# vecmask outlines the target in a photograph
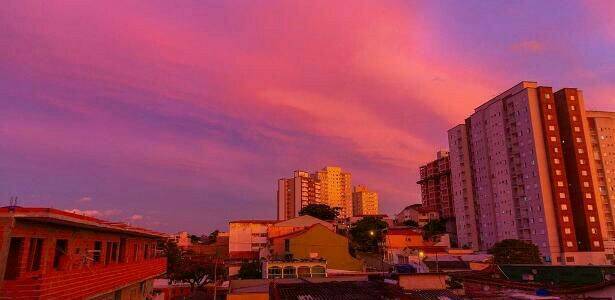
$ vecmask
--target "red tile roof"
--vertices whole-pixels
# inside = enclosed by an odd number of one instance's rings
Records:
[[[420,235],[422,234],[418,232],[408,228],[389,228],[386,233],[388,235],[411,235],[413,236]]]
[[[236,220],[228,222],[231,223],[244,223],[261,224],[274,224],[280,222],[279,220]]]

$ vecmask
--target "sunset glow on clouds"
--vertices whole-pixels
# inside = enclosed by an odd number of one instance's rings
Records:
[[[276,179],[291,175],[294,169],[314,170],[333,164],[353,172],[353,184],[365,184],[380,193],[382,212],[392,214],[408,204],[419,202],[418,165],[434,157],[438,149],[446,148],[446,130],[462,121],[477,105],[524,79],[559,88],[566,86],[583,88],[589,109],[615,110],[615,4],[611,1],[571,2],[445,1],[436,3],[407,1],[393,2],[369,1],[142,1],[9,1],[0,7],[0,178],[0,197],[19,196],[22,206],[51,206],[89,212],[122,211],[111,216],[169,232],[184,229],[198,233],[225,228],[229,218],[275,218]]]

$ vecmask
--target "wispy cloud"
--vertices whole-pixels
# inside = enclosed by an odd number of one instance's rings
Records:
[[[75,202],[83,204],[84,203],[88,203],[92,202],[92,197],[86,196],[80,198]]]
[[[82,215],[87,216],[98,218],[104,218],[113,217],[117,216],[121,214],[121,211],[116,209],[104,210],[90,210],[72,209],[68,209],[67,212],[69,212]]]

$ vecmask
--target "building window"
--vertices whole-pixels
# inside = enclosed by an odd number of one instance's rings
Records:
[[[56,240],[56,245],[54,254],[53,267],[56,270],[60,270],[61,265],[62,265],[65,258],[67,257],[68,253],[67,254],[68,248],[68,240],[64,239],[60,239]]]
[[[600,247],[600,242],[598,241],[593,241],[593,245],[596,247]]]
[[[554,152],[556,153],[560,152],[559,151],[558,147],[554,147]]]
[[[593,210],[593,205],[589,204],[588,203],[587,208],[590,212],[591,211]]]
[[[112,245],[112,260],[117,263],[118,259],[118,244],[115,242],[113,242]]]
[[[584,150],[582,148],[578,148],[578,153],[580,154],[584,153]]]
[[[556,175],[561,175],[562,174],[561,170],[558,169],[555,171]]]
[[[585,196],[587,199],[591,199],[592,198],[591,193],[586,193]]]
[[[304,278],[311,277],[310,267],[306,266],[301,266],[297,268],[297,274],[299,278]]]
[[[20,269],[19,266],[23,252],[24,238],[11,237],[9,249],[8,256],[6,263],[6,267],[4,276],[4,280],[14,280],[18,278]]]
[[[563,216],[563,221],[565,222],[569,222],[569,217],[567,216]]]
[[[93,258],[92,256],[94,264],[95,263],[100,263],[101,258],[102,246],[102,242],[100,241],[95,241],[94,243]]]
[[[107,265],[111,263],[112,253],[112,242],[108,242],[106,243],[105,260],[105,265]]]
[[[565,199],[566,198],[566,194],[564,193],[559,193],[559,198],[561,199]]]
[[[583,183],[584,188],[585,187],[589,187],[589,181],[588,183],[587,181]]]
[[[572,116],[572,120],[574,121],[578,121],[577,120],[576,116]]]
[[[291,266],[287,266],[283,268],[283,278],[297,278],[296,269],[295,267]]]
[[[571,263],[575,261],[574,257],[566,257],[566,262],[567,262]],[[571,245],[570,247],[572,247]]]
[[[570,234],[571,232],[570,228],[565,228],[564,230],[565,234]]]
[[[551,120],[552,119],[552,115],[548,114],[547,116],[547,120]]]
[[[272,267],[268,268],[268,279],[282,278],[282,269],[279,267]]]
[[[551,126],[548,126],[549,131],[555,131],[555,126],[549,125]]]
[[[576,126],[574,128],[575,133],[576,132],[580,132],[580,127]]]
[[[582,139],[578,137],[577,136],[576,141],[577,143],[581,143],[582,141]]]
[[[551,136],[550,139],[552,142],[556,142],[557,139],[555,138],[557,137]]]
[[[573,243],[571,241],[567,241],[566,244],[567,247],[573,247]]]
[[[571,111],[574,111],[575,110],[575,106],[573,105],[570,106]]]
[[[563,210],[563,211],[567,210],[567,205],[565,204],[561,204],[561,210]]]
[[[591,228],[592,235],[593,234],[597,234],[597,232],[596,228]]]
[[[586,172],[588,171],[582,170],[581,172],[582,176],[587,176],[588,173]]]
[[[148,259],[149,257],[149,244],[145,244],[144,247],[144,259]]]
[[[594,216],[590,216],[589,218],[590,222],[595,222],[595,217]]]
[[[550,94],[545,94],[545,99],[550,99]],[[547,105],[548,109],[551,109],[551,105],[549,104]]]
[[[585,163],[586,162],[582,159],[579,159],[579,163],[580,165],[584,165]]]
[[[559,159],[555,158],[557,159],[554,159],[554,164],[559,164],[560,163]]]
[[[313,266],[311,269],[312,277],[325,277],[325,268],[321,266]]]
[[[575,97],[576,96],[572,95],[569,97],[571,98],[569,99],[574,101],[575,99]],[[574,110],[574,106],[571,106],[571,109]]]
[[[133,262],[136,262],[138,259],[138,244],[135,243],[133,246]]]
[[[29,253],[28,262],[28,270],[31,271],[36,271],[40,270],[42,258],[43,242],[44,240],[41,238],[31,238],[30,241]]]
[[[561,187],[564,186],[563,181],[558,181],[557,184],[557,186]]]

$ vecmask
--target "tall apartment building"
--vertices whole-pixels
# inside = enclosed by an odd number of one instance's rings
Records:
[[[358,185],[357,187],[356,185],[352,194],[352,200],[353,216],[378,215],[378,193],[371,191],[364,185]]]
[[[321,183],[319,179],[311,177],[309,173],[304,171],[295,171],[293,177],[287,179],[283,178],[278,180],[277,200],[278,205],[277,214],[277,220],[286,220],[292,218],[297,217],[302,208],[310,204],[316,204],[321,202]]]
[[[424,165],[420,166],[420,180],[417,182],[421,187],[422,208],[428,211],[432,211],[437,212],[443,218],[454,218],[454,209],[452,201],[452,195],[450,177],[450,173],[449,152],[442,150],[437,152],[437,159]]]
[[[598,216],[594,183],[589,157],[589,129],[587,124],[581,91],[574,89],[563,89],[553,94],[551,87],[540,87],[534,82],[522,82],[476,108],[473,114],[464,123],[449,130],[453,199],[457,220],[458,239],[461,245],[467,245],[483,250],[491,248],[496,242],[506,239],[519,239],[531,242],[539,248],[544,260],[548,262],[570,264],[605,263],[602,234]]]
[[[598,199],[598,211],[601,217],[602,234],[604,239],[605,251],[608,260],[612,261],[615,260],[614,254],[615,250],[615,112],[587,111],[587,115],[590,134],[590,140],[593,151],[592,155],[596,171],[595,173],[596,177],[594,181],[596,183]]]
[[[352,204],[351,175],[349,172],[345,172],[339,167],[326,167],[312,174],[312,178],[319,180],[321,183],[321,202],[328,205],[331,207],[335,207],[340,208],[340,213],[339,217],[344,218],[351,217],[353,212]]]
[[[457,231],[458,244],[476,250],[480,250],[478,221],[477,217],[479,216],[478,207],[475,203],[472,180],[472,174],[470,158],[470,145],[468,139],[468,134],[466,124],[461,124],[448,131],[450,152],[449,153],[449,161],[451,169],[451,180],[452,200],[454,208]]]

